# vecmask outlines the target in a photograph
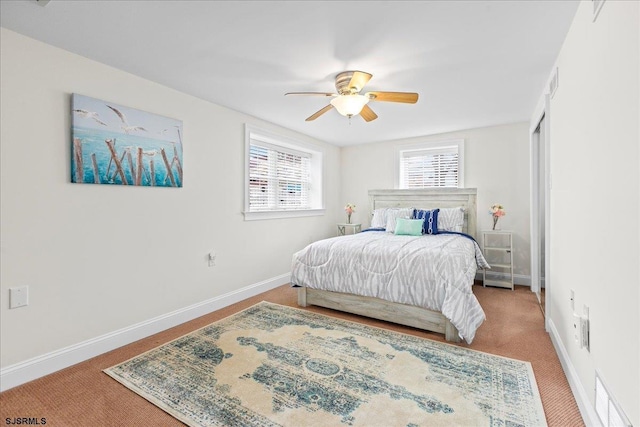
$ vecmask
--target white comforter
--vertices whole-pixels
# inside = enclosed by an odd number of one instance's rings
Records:
[[[471,343],[479,326],[485,320],[485,314],[471,290],[477,268],[489,268],[478,246],[473,240],[457,235],[442,234],[419,236],[399,236],[383,232],[371,231],[352,235],[326,239],[311,244],[293,255],[292,284],[317,289],[379,298],[394,302],[418,306],[443,313],[458,330],[462,338]]]

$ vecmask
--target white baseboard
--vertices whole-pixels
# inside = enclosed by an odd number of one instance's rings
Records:
[[[570,359],[567,351],[560,338],[557,330],[552,320],[548,319],[548,327],[551,339],[557,353],[566,376],[576,401],[584,422],[589,427],[594,426],[602,426],[593,406],[591,404],[587,392],[579,378],[577,372]]]
[[[528,275],[514,274],[514,284],[517,285],[527,286],[530,287],[531,285],[531,277]],[[502,278],[505,280],[510,280],[508,273],[491,273]],[[483,277],[482,270],[479,270],[476,274],[476,280],[482,281]]]
[[[199,317],[287,283],[290,281],[290,272],[279,276],[262,281],[228,293],[127,327],[101,336],[20,362],[0,369],[0,391],[4,391],[27,382],[76,364],[91,358]]]

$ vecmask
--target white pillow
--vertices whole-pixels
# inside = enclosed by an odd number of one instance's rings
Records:
[[[447,231],[462,232],[464,223],[464,207],[458,207],[456,208],[440,208],[438,215],[438,231]]]
[[[387,220],[386,225],[386,232],[391,233],[395,232],[396,223],[396,219],[400,218],[409,219],[411,218],[413,214],[414,208],[391,208],[387,210],[386,217]]]
[[[389,208],[382,208],[378,209],[374,209],[373,216],[371,220],[371,228],[385,228],[387,223],[386,218],[386,213],[388,209]]]

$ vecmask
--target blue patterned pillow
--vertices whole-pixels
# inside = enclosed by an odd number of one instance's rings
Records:
[[[416,219],[423,219],[423,234],[438,234],[438,217],[439,209],[429,210],[423,210],[415,209],[413,217]]]

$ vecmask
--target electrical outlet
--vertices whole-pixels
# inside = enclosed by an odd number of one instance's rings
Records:
[[[590,352],[590,327],[589,312],[589,308],[586,304],[583,307],[583,314],[581,317],[581,347],[585,349]]]
[[[573,313],[573,317],[574,339],[579,348],[584,348],[588,351],[590,351],[590,331],[589,310],[588,306],[584,305],[583,308],[583,314],[581,315]]]
[[[10,309],[19,308],[28,305],[28,286],[22,286],[24,287],[9,288],[10,298]]]
[[[570,302],[572,311],[575,311],[575,292],[572,288],[570,291]]]
[[[208,266],[211,267],[215,266],[216,264],[216,253],[214,252],[210,252],[208,256]]]
[[[574,340],[577,345],[580,345],[580,317],[578,316],[574,313],[573,316]]]
[[[580,317],[580,348],[584,348],[588,351],[590,351],[590,344],[589,339],[590,341],[589,330],[589,319],[585,316]]]

